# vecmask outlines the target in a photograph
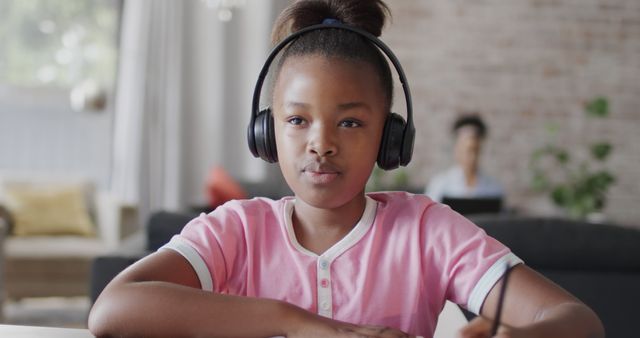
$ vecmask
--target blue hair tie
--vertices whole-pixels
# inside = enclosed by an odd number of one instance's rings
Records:
[[[322,22],[322,24],[330,25],[333,24],[341,24],[343,23],[339,20],[332,18],[325,18]]]

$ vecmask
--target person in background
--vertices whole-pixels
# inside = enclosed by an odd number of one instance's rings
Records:
[[[500,197],[504,195],[503,188],[497,180],[485,174],[479,167],[480,157],[483,143],[487,135],[487,127],[479,115],[473,114],[460,116],[455,122],[452,129],[455,139],[455,145],[454,150],[456,165],[449,169],[436,175],[427,186],[425,194],[435,201],[441,202],[444,197],[461,198],[477,198]]]

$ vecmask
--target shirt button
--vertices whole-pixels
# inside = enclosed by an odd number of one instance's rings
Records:
[[[322,279],[320,283],[321,287],[326,288],[329,286],[329,280],[327,279]]]
[[[328,263],[326,260],[321,260],[320,263],[320,268],[324,270],[326,270],[329,264]]]
[[[323,301],[321,304],[321,308],[324,310],[329,310],[331,306],[329,302],[327,301]]]

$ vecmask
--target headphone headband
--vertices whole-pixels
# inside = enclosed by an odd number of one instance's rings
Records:
[[[363,37],[378,47],[392,63],[399,77],[403,90],[405,98],[407,114],[407,122],[402,132],[403,149],[400,164],[405,166],[410,161],[412,151],[415,132],[415,128],[413,122],[412,105],[411,96],[407,80],[399,61],[390,48],[375,36],[364,30],[336,22],[331,22],[309,26],[289,35],[274,47],[268,56],[260,72],[255,86],[252,103],[252,112],[249,125],[248,136],[249,146],[253,155],[259,158],[259,153],[257,149],[255,133],[254,134],[253,127],[256,122],[256,118],[260,110],[259,106],[262,87],[268,73],[271,64],[280,51],[300,36],[312,31],[324,29],[340,29],[353,32]]]

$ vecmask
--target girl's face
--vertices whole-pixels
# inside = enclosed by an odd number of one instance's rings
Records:
[[[290,56],[281,67],[274,89],[273,110],[276,141],[279,163],[285,179],[297,197],[307,204],[320,208],[331,209],[343,206],[363,196],[364,188],[376,160],[386,115],[384,95],[379,77],[373,66],[366,63],[314,55]]]

